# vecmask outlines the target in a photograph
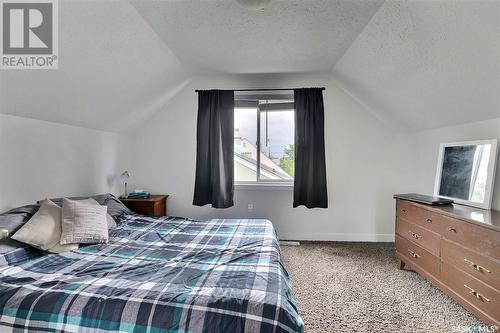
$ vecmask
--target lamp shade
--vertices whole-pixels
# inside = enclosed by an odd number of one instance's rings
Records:
[[[131,177],[129,172],[128,171],[124,171],[121,175],[122,176],[120,176],[122,180],[126,181],[127,180],[131,178],[129,177]]]

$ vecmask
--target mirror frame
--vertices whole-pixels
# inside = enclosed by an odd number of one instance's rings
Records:
[[[490,140],[483,140],[469,141],[446,143],[440,143],[437,166],[437,170],[435,179],[434,196],[453,200],[455,203],[485,209],[491,209],[494,182],[495,178],[498,149],[497,151],[498,139],[492,139]],[[439,195],[443,162],[444,151],[446,147],[448,147],[478,145],[484,145],[487,144],[491,144],[490,160],[488,164],[488,174],[486,183],[484,203],[479,203],[467,200]]]

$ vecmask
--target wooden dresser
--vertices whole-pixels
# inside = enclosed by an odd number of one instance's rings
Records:
[[[488,211],[460,205],[436,206],[430,206],[397,199],[396,204],[396,255],[399,261],[399,268],[403,269],[406,264],[426,278],[437,287],[454,299],[488,325],[495,325],[498,332],[500,325],[500,211]]]

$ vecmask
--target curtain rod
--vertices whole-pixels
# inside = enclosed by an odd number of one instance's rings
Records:
[[[279,88],[275,89],[269,88],[260,88],[256,89],[233,89],[233,91],[290,91],[299,88]],[[204,90],[196,89],[195,92],[203,91]],[[320,87],[321,90],[325,90],[325,87]]]

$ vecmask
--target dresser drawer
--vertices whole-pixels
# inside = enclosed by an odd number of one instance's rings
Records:
[[[444,283],[451,289],[470,303],[493,318],[500,318],[500,293],[496,290],[486,285],[478,280],[450,265],[443,263],[441,275]]]
[[[407,263],[411,266],[413,263],[419,267],[435,277],[439,277],[439,259],[431,253],[422,248],[414,243],[396,234],[396,252],[405,258],[404,262]]]
[[[441,222],[440,222],[442,218],[440,214],[438,214],[407,201],[398,200],[396,206],[397,211],[396,214],[398,218],[401,218],[437,233],[441,233],[443,230],[443,226]]]
[[[464,221],[443,216],[443,224],[445,228],[443,235],[445,238],[473,249],[477,252],[493,258],[500,258],[500,232],[481,227]]]
[[[397,222],[396,229],[396,233],[403,237],[408,239],[432,253],[439,256],[440,252],[440,235],[413,223],[407,221],[398,217]]]
[[[441,254],[442,260],[446,263],[454,266],[466,272],[485,283],[494,288],[500,291],[500,262],[492,258],[486,257],[478,253],[472,251],[448,240],[442,240],[441,245]]]

